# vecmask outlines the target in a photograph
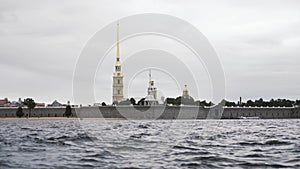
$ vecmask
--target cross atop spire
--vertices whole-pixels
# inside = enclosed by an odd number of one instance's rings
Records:
[[[152,82],[151,75],[151,69],[149,69],[149,87],[151,87],[151,80]]]

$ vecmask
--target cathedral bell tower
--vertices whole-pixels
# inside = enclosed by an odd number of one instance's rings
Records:
[[[115,70],[113,76],[113,93],[112,98],[113,104],[122,101],[124,97],[123,96],[123,75],[121,69],[120,55],[119,42],[119,22],[117,25],[117,46],[116,57]]]

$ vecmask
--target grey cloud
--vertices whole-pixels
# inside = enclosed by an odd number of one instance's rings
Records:
[[[72,99],[72,77],[77,58],[85,44],[93,34],[107,24],[119,18],[139,13],[148,12],[169,14],[186,20],[203,32],[215,47],[224,68],[226,79],[227,98],[233,100],[241,96],[248,98],[267,97],[282,97],[298,99],[300,95],[299,56],[300,20],[299,14],[300,2],[296,0],[280,1],[269,0],[263,1],[240,1],[236,0],[218,1],[113,1],[43,1],[28,0],[24,1],[2,0],[0,4],[0,68],[5,74],[1,79],[0,98],[7,97],[15,100],[20,96],[32,96],[42,101],[50,102],[57,98],[63,102]],[[98,78],[100,85],[106,91],[98,94],[100,99],[104,101],[109,102],[111,91],[111,68],[106,75]],[[131,95],[139,95],[145,90],[141,88]],[[169,83],[164,81],[159,83],[165,88]],[[142,84],[144,79],[139,79],[138,83]],[[107,66],[113,66],[113,60]],[[203,99],[208,99],[205,97],[198,96]],[[102,82],[109,85],[101,85]]]

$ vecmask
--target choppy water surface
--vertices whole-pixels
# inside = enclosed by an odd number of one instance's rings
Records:
[[[0,121],[0,168],[55,168],[59,167],[70,168],[123,168],[127,167],[146,168],[230,168],[234,167],[241,168],[253,167],[262,168],[268,167],[273,168],[300,168],[300,120],[214,120],[201,120],[197,121],[191,120],[179,120],[175,121],[167,120],[147,121],[87,120],[73,121],[69,120],[53,121],[25,121]]]

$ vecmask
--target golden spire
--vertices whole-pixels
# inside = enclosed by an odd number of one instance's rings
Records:
[[[116,53],[118,59],[120,57],[119,44],[119,23],[117,23],[117,55]]]
[[[117,23],[117,42],[116,46],[117,44],[116,48],[117,46],[116,57],[115,70],[115,74],[120,75],[121,75],[121,65],[120,58],[119,43],[119,23]]]

